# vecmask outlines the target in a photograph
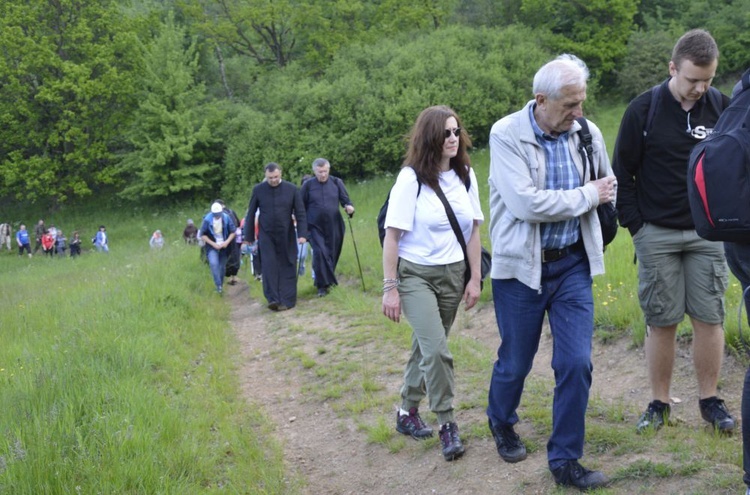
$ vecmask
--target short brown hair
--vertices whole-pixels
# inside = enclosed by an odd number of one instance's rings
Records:
[[[707,31],[700,29],[693,29],[681,36],[675,45],[673,49],[671,60],[678,69],[681,63],[685,58],[697,66],[702,67],[708,66],[719,58],[719,49],[714,39]]]

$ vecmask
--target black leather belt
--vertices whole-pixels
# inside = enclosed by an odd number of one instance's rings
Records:
[[[579,236],[579,240],[575,243],[560,249],[542,250],[542,262],[544,263],[557,261],[572,253],[580,251],[584,248],[582,241]]]

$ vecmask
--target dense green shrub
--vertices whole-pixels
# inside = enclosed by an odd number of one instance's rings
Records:
[[[303,173],[309,173],[312,159],[323,155],[331,161],[334,173],[347,178],[360,178],[399,168],[405,148],[404,139],[417,115],[424,107],[446,103],[458,112],[477,146],[485,145],[490,127],[497,119],[518,108],[531,98],[531,81],[536,70],[551,57],[537,45],[535,36],[528,30],[516,27],[499,30],[450,27],[413,39],[387,39],[370,46],[353,46],[341,52],[318,81],[293,77],[294,70],[270,74],[258,80],[244,97],[246,102],[254,110],[241,112],[228,143],[225,164],[228,177],[226,196],[243,191],[262,178],[262,167],[266,162],[275,161],[281,164],[287,179],[297,182]]]
[[[628,43],[626,56],[623,61],[623,69],[617,72],[617,78],[620,96],[627,102],[639,94],[667,78],[669,74],[668,67],[673,46],[680,34],[674,35],[664,31],[655,31],[647,32],[637,31],[631,36]]]

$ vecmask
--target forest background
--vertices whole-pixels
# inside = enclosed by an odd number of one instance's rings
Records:
[[[665,78],[672,45],[685,30],[698,27],[710,30],[722,50],[716,84],[727,88],[750,63],[750,0],[689,1],[611,0],[562,1],[558,0],[99,0],[0,0],[0,209],[51,212],[102,196],[119,205],[175,204],[187,200],[208,201],[217,196],[245,201],[251,185],[262,179],[262,166],[273,160],[283,166],[286,179],[298,182],[317,155],[329,158],[335,174],[351,182],[398,170],[404,152],[404,134],[420,110],[432,104],[447,104],[460,113],[477,149],[486,146],[490,124],[529,100],[532,75],[540,65],[561,52],[575,53],[589,64],[592,74],[585,111],[594,118],[599,107],[624,102]]]

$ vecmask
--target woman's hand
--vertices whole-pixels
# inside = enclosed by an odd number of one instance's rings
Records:
[[[384,292],[382,300],[382,308],[383,314],[391,320],[398,323],[400,320],[401,311],[400,304],[400,297],[397,289],[394,289]]]
[[[472,277],[466,287],[464,292],[463,299],[465,303],[465,310],[469,310],[475,306],[479,299],[481,292],[480,279],[477,277]]]

